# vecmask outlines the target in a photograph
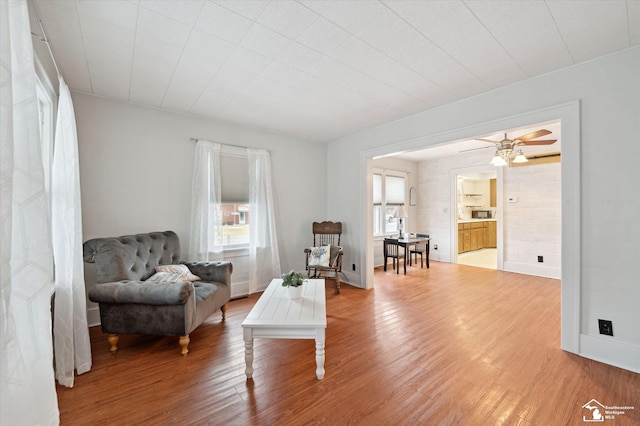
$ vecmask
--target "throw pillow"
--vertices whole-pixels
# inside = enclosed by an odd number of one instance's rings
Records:
[[[145,281],[150,282],[177,282],[179,281],[178,277],[182,274],[180,273],[160,272],[156,272],[155,274],[150,277]]]
[[[160,272],[175,273],[181,274],[181,278],[183,278],[178,281],[197,281],[201,279],[201,278],[191,273],[187,266],[182,264],[174,264],[170,265],[159,265],[155,267],[156,272]]]
[[[328,267],[330,260],[330,246],[322,246],[318,247],[310,247],[311,252],[309,255],[309,266],[315,266]]]

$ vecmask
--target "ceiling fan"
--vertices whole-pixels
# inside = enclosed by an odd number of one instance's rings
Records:
[[[507,133],[504,134],[504,139],[500,141],[480,138],[476,140],[495,144],[496,152],[490,163],[496,166],[502,166],[510,164],[510,162],[519,163],[527,162],[528,161],[521,149],[517,151],[515,158],[511,159],[511,156],[517,147],[523,146],[548,145],[555,143],[557,139],[538,140],[534,140],[540,137],[553,133],[551,131],[544,129],[543,129],[512,139],[507,138]],[[477,149],[485,149],[483,148],[474,148]]]

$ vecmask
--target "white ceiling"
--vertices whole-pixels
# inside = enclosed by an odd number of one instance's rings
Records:
[[[329,141],[351,133],[554,70],[640,44],[640,0],[461,1],[286,0],[35,0],[62,74],[72,90],[139,104],[221,120],[313,141]]]

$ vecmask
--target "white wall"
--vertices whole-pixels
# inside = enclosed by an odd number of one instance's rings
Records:
[[[561,266],[561,239],[562,235],[561,208],[561,163],[549,163],[504,169],[503,236],[504,270],[556,278],[560,278]],[[538,263],[537,256],[543,256],[543,263]],[[517,202],[504,202],[511,198]]]
[[[327,187],[326,145],[312,143],[214,121],[129,104],[78,93],[72,93],[78,129],[82,198],[84,239],[166,230],[175,230],[180,237],[183,250],[188,246],[190,221],[192,165],[196,143],[189,139],[194,137],[235,145],[268,149],[271,155],[279,248],[282,270],[304,270],[304,248],[312,244],[311,223],[315,220],[325,220]],[[242,264],[238,259],[234,264],[234,279],[243,276]],[[86,285],[91,286],[94,282],[88,272]]]
[[[507,117],[516,117],[576,100],[580,102],[579,129],[573,130],[563,129],[563,149],[565,131],[579,133],[579,158],[564,159],[563,163],[574,160],[579,166],[579,211],[576,217],[581,225],[579,232],[579,272],[571,279],[578,280],[578,288],[570,300],[562,301],[575,307],[579,317],[577,344],[572,348],[578,353],[640,372],[640,311],[637,306],[640,295],[635,264],[632,257],[636,251],[640,233],[636,216],[640,208],[640,198],[635,196],[640,175],[637,163],[640,153],[638,137],[640,130],[640,48],[631,48],[621,52],[489,92],[349,136],[329,144],[328,157],[338,159],[328,164],[330,182],[328,202],[330,212],[342,212],[345,221],[353,224],[366,223],[366,182],[362,182],[368,165],[363,158],[368,154],[379,155],[405,149],[421,141],[432,144],[444,142],[442,135],[472,136],[479,126],[491,130],[491,124]],[[598,335],[597,318],[612,319],[615,337],[607,337]],[[354,256],[362,261],[370,258],[364,246]],[[352,238],[360,242],[364,236],[360,227],[353,230]],[[564,222],[566,197],[563,191],[563,228],[571,225]],[[359,268],[361,286],[367,286],[364,272]]]

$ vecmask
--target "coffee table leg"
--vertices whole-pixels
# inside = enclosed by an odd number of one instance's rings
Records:
[[[246,367],[245,372],[248,379],[252,378],[252,374],[254,370],[253,367],[253,332],[252,328],[244,328],[243,333],[245,348],[245,359]]]
[[[316,363],[317,367],[316,372],[317,379],[323,379],[325,374],[324,364],[325,360],[325,329],[324,328],[316,330],[316,336],[315,340],[316,344]]]

